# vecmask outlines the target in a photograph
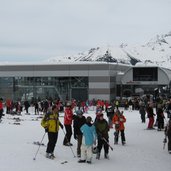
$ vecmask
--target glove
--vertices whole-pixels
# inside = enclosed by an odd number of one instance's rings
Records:
[[[62,130],[64,128],[63,124],[59,123],[59,125],[61,128]]]
[[[48,128],[45,128],[45,132],[47,133],[48,132]]]
[[[123,118],[120,118],[121,123],[123,120]]]
[[[74,139],[77,140],[78,138],[77,134],[74,133]]]

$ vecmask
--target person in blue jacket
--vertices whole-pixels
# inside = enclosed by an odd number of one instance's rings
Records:
[[[82,126],[81,127],[80,129],[83,134],[83,136],[81,148],[81,159],[77,162],[81,163],[85,163],[86,162],[90,164],[91,164],[92,160],[93,153],[92,151],[93,147],[93,144],[97,143],[96,142],[96,131],[95,126],[91,123],[92,121],[92,119],[89,115],[86,119],[86,123]]]

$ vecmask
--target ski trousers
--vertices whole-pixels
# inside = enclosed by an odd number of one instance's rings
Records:
[[[82,144],[81,147],[81,160],[85,160],[90,161],[92,160],[93,153],[92,152],[93,145],[88,145]]]
[[[153,128],[154,121],[154,117],[150,117],[149,120],[148,124],[148,128]]]
[[[58,132],[54,133],[55,132],[48,132],[48,142],[46,152],[49,153],[53,153],[54,151],[55,146],[57,141],[58,136]]]
[[[102,148],[103,146],[104,148],[104,153],[107,154],[108,154],[109,150],[109,146],[102,138],[98,138],[98,142],[97,147],[99,154],[101,152]],[[109,142],[109,140],[110,139],[106,138],[106,141]]]
[[[65,144],[70,143],[71,138],[72,134],[72,129],[71,125],[65,125],[66,134],[65,135],[63,143],[65,146]]]

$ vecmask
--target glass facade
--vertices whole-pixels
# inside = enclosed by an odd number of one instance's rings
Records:
[[[77,89],[81,89],[87,90],[87,91],[84,92],[88,92],[88,81],[88,77],[1,77],[0,80],[0,96],[4,98],[9,98],[15,100],[20,100],[22,101],[27,100],[31,100],[32,98],[37,99],[43,99],[47,98],[60,99],[62,100],[74,98],[75,95],[73,90]],[[80,96],[76,95],[77,99],[78,98]],[[89,95],[86,95],[85,98]]]
[[[148,68],[146,67],[139,67],[137,68],[133,68],[133,81],[158,81],[158,68],[156,67],[152,67]]]

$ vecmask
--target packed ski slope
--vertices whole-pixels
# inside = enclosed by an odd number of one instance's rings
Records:
[[[96,160],[94,154],[92,164],[82,163],[78,163],[78,158],[73,155],[72,150],[76,153],[76,141],[72,138],[72,142],[73,144],[72,149],[69,147],[63,146],[62,143],[64,136],[64,132],[60,130],[57,144],[55,150],[55,154],[56,158],[54,160],[48,159],[45,156],[46,146],[41,146],[35,160],[33,159],[39,146],[32,143],[36,141],[41,141],[44,134],[44,129],[40,125],[41,117],[40,119],[38,115],[34,115],[33,109],[30,107],[30,115],[26,115],[23,111],[22,116],[12,116],[6,114],[3,118],[3,120],[0,124],[0,171],[39,171],[37,170],[45,171],[49,170],[80,171],[85,171],[89,170],[98,171],[110,170],[121,171],[171,171],[171,155],[167,151],[167,146],[163,151],[163,146],[164,132],[162,131],[160,132],[156,130],[146,130],[147,122],[145,124],[141,123],[140,116],[138,111],[124,111],[127,121],[125,125],[127,130],[125,131],[126,137],[126,145],[122,146],[120,141],[118,145],[113,145],[113,129],[110,130],[110,143],[114,150],[109,153],[111,159],[103,159],[103,150],[101,156],[102,156],[100,160]],[[91,108],[85,116],[92,116],[94,119],[94,112]],[[47,134],[42,142],[46,145],[47,143]],[[63,113],[60,113],[60,120],[63,121]],[[64,164],[60,164],[65,161],[68,161]],[[20,121],[16,118],[20,117]]]

